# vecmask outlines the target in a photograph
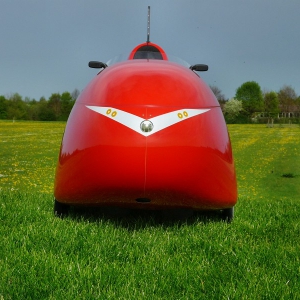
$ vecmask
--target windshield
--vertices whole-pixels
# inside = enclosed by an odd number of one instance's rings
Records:
[[[116,63],[128,60],[129,54],[127,54],[123,53],[113,58],[106,62],[107,65],[110,66]],[[168,56],[168,61],[177,63],[188,68],[191,66],[190,64],[182,59],[175,56],[169,55]],[[134,59],[156,59],[160,60],[162,59],[158,56],[154,54],[157,54],[151,51],[143,51],[143,55],[140,57]]]

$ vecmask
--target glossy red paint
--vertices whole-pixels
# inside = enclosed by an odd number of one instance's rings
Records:
[[[76,102],[68,120],[61,147],[56,173],[54,194],[57,202],[73,205],[111,205],[150,209],[183,207],[197,209],[221,209],[233,207],[237,200],[236,176],[230,141],[224,119],[218,102],[210,89],[196,73],[187,68],[168,61],[166,54],[162,60],[144,59],[132,59],[141,45],[138,45],[132,52],[127,61],[107,67],[96,76],[84,90]],[[144,120],[152,120],[155,129],[158,121],[167,127],[147,136],[133,130],[124,124],[135,120],[136,116]],[[178,117],[175,123],[166,126],[167,113],[171,112],[174,119]],[[101,114],[88,107],[100,107],[105,112]],[[124,122],[119,118],[123,112],[129,113]],[[198,115],[190,117],[190,109],[199,111]]]

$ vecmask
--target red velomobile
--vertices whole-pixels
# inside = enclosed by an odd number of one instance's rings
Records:
[[[207,65],[194,65],[189,68],[171,61],[161,47],[148,41],[134,48],[127,60],[110,65],[94,61],[89,63],[90,68],[103,68],[83,91],[75,103],[67,123],[63,138],[56,171],[54,194],[55,198],[54,210],[56,215],[67,214],[69,206],[85,205],[110,206],[150,209],[187,208],[198,210],[221,210],[225,218],[231,220],[233,216],[233,208],[237,200],[237,184],[230,140],[220,106],[211,90],[194,71],[207,71]]]

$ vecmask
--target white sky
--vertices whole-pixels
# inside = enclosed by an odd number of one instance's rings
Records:
[[[246,81],[257,81],[263,90],[278,90],[284,85],[290,85],[300,95],[300,0],[143,0],[0,0],[0,95],[6,96],[16,92],[22,96],[38,99],[44,95],[47,99],[52,93],[68,91],[72,92],[75,88],[82,90],[98,71],[88,68],[88,61],[97,60],[105,62],[118,54],[128,52],[147,38],[147,6],[151,5],[151,31],[150,40],[159,45],[170,55],[178,56],[191,64],[204,63],[209,65],[209,71],[200,74],[207,84],[219,87],[227,99],[233,97],[237,88]]]

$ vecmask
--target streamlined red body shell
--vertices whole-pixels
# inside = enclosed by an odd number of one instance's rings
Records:
[[[237,200],[236,178],[230,140],[220,106],[210,89],[194,71],[175,63],[168,61],[165,53],[163,59],[134,59],[133,53],[126,62],[117,63],[104,69],[91,81],[78,98],[69,117],[62,142],[56,173],[54,194],[57,202],[66,205],[100,205],[155,209],[160,208],[223,209],[233,207]]]

